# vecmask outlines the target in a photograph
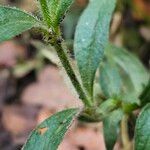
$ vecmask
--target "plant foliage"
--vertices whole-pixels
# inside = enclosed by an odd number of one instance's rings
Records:
[[[97,122],[102,121],[103,123],[105,143],[107,149],[112,150],[120,133],[120,123],[124,115],[129,116],[134,115],[132,112],[137,109],[143,108],[136,122],[135,137],[135,150],[150,150],[150,92],[150,73],[141,63],[138,58],[123,48],[119,48],[114,45],[109,43],[109,29],[116,3],[116,0],[90,0],[88,5],[81,16],[77,25],[75,33],[74,47],[75,57],[81,78],[81,82],[76,74],[76,70],[71,64],[66,48],[63,43],[60,25],[66,13],[73,2],[73,0],[39,0],[40,10],[42,17],[38,18],[30,14],[18,9],[4,6],[0,6],[0,42],[11,39],[21,33],[32,28],[40,29],[39,32],[43,34],[47,43],[52,45],[55,50],[59,58],[80,99],[85,104],[81,112],[80,109],[70,109],[59,112],[51,116],[35,128],[32,132],[22,150],[56,150],[58,147],[74,118],[78,115],[80,119],[84,117],[84,121],[92,121]],[[98,99],[95,98],[94,91],[95,82],[99,82],[101,88],[100,95]],[[96,72],[99,67],[99,73],[96,77]],[[128,127],[128,122],[124,125]]]

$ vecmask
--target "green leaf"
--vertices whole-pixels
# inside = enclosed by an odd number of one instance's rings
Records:
[[[121,99],[122,97],[122,101],[128,104],[135,104],[140,105],[141,103],[140,104],[140,100],[133,92],[132,94],[132,90],[131,93],[126,93],[122,94]]]
[[[139,108],[139,107],[141,103],[140,104],[140,99],[135,95],[133,95],[135,94],[131,92],[129,93],[123,93],[121,97],[121,99],[123,103],[122,102],[122,107],[124,110],[124,112],[129,113],[138,108]]]
[[[138,118],[136,123],[135,134],[135,150],[149,150],[150,148],[150,104],[147,104],[141,112]]]
[[[30,136],[23,148],[23,150],[57,150],[58,147],[64,136],[70,125],[72,121],[75,116],[80,111],[77,109],[69,109],[57,113],[52,116],[51,117],[47,119],[43,122],[34,130],[33,131]]]
[[[56,27],[57,27],[64,17],[65,13],[66,13],[73,2],[75,0],[40,0],[41,8],[42,6],[43,15],[48,26],[51,27],[51,26],[55,28]]]
[[[60,24],[58,23],[61,22],[65,14],[68,10],[71,5],[74,1],[75,0],[59,0],[57,9],[56,20],[57,18],[56,23],[56,24]]]
[[[140,96],[141,104],[142,106],[145,105],[150,102],[150,80],[147,85]]]
[[[129,79],[130,80],[125,80],[125,82],[128,82],[129,86],[124,90],[128,90],[128,88],[131,90],[127,91],[130,93],[131,92],[134,90],[135,95],[139,96],[141,93],[143,89],[143,85],[146,85],[149,79],[149,74],[148,72],[138,58],[123,48],[119,48],[111,44],[107,47],[106,52],[106,57],[113,59],[116,64],[123,70],[120,71],[123,71],[124,77]],[[133,87],[133,89],[130,89],[130,87]]]
[[[104,94],[107,98],[119,96],[121,94],[121,90],[122,86],[121,79],[118,69],[111,61],[108,60],[106,61],[101,65],[100,70],[100,85]]]
[[[25,12],[15,8],[6,7],[2,6],[0,6],[0,42],[10,39],[15,36],[27,30],[32,28],[33,27],[37,27],[39,25],[39,21],[36,18],[29,14]]]
[[[111,114],[113,110],[117,109],[120,104],[120,101],[119,101],[115,99],[110,99],[106,100],[102,103],[101,104],[96,110],[96,111],[102,119],[103,118],[104,118]]]
[[[119,110],[116,110],[110,114],[110,116],[104,119],[103,122],[104,137],[107,150],[112,150],[117,140],[118,135],[119,131],[119,124],[123,116],[123,111],[121,109],[117,109]]]
[[[114,11],[115,5],[116,0],[107,0],[109,1],[103,0],[91,0],[88,6],[83,13],[80,19],[76,29],[74,46],[75,54],[82,80],[84,86],[88,94],[92,97],[93,95],[93,83],[96,71],[98,67],[101,60],[102,60],[105,46],[107,44],[109,35],[109,28],[112,15],[113,11]]]

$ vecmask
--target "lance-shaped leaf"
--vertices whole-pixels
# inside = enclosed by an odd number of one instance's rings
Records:
[[[136,123],[135,134],[135,150],[149,150],[150,148],[150,104],[147,104],[142,111],[139,116]]]
[[[70,125],[73,119],[77,114],[80,111],[77,109],[69,109],[61,112],[59,112],[55,114],[49,118],[47,119],[43,122],[37,127],[36,128],[31,134],[29,138],[23,148],[23,150],[57,150],[58,147]]]
[[[130,91],[129,92],[129,93],[134,91],[134,95],[135,95],[139,96],[141,93],[143,89],[143,85],[146,85],[148,82],[149,78],[149,74],[148,72],[137,57],[132,54],[123,48],[119,48],[111,44],[107,47],[106,51],[106,57],[107,55],[108,59],[111,57],[121,69],[123,71],[124,77],[129,79],[130,80],[125,80],[125,82],[128,82],[129,86],[127,87],[123,87]],[[132,90],[130,89],[131,87],[133,88]]]
[[[117,140],[118,135],[119,131],[119,124],[123,116],[123,111],[121,109],[117,109],[119,110],[116,110],[110,114],[110,116],[104,119],[103,122],[103,126],[104,134],[105,142],[107,150],[112,150]]]
[[[65,13],[66,13],[73,2],[75,0],[39,0],[42,10],[43,16],[46,22],[49,27],[55,27],[53,28],[57,27],[64,17]]]
[[[93,92],[93,83],[95,75],[95,73],[103,56],[105,45],[107,44],[109,35],[109,28],[112,15],[113,11],[115,7],[115,1],[117,0],[91,0],[88,6],[82,15],[77,26],[75,36],[75,41],[74,45],[75,55],[79,69],[83,83],[84,86],[90,97],[91,96],[92,98]]]
[[[107,98],[111,97],[115,97],[120,95],[121,93],[122,84],[120,75],[118,69],[112,61],[111,61],[108,60],[103,63],[102,64],[100,68],[100,85],[102,89],[104,94]]]
[[[39,26],[39,20],[38,20],[34,17],[31,15],[25,12],[15,8],[6,7],[2,6],[0,6],[0,42],[10,39],[15,36],[27,30],[33,28],[31,27],[35,27]]]

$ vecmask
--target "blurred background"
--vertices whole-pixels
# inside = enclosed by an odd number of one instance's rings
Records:
[[[81,105],[81,104],[64,82],[62,75],[57,67],[59,63],[58,59],[52,47],[42,44],[43,37],[34,29],[24,33],[9,41],[0,43],[0,150],[20,150],[22,146],[25,142],[30,132],[35,126],[54,113],[65,108],[73,107]],[[111,26],[110,40],[117,45],[126,47],[130,51],[139,57],[142,63],[149,69],[150,53],[150,0],[118,0],[117,7],[115,11]],[[61,145],[59,146],[59,150],[105,150],[102,132],[100,135],[98,131],[103,129],[101,124],[92,125],[86,124],[79,124],[76,122],[74,126],[70,129]],[[62,25],[63,36],[66,41],[69,48],[71,57],[73,58],[73,41],[75,28],[80,15],[86,6],[88,1],[86,0],[76,0],[67,15]],[[36,0],[0,0],[0,5],[15,6],[35,14],[39,14]],[[116,144],[115,150],[119,149],[119,145]]]

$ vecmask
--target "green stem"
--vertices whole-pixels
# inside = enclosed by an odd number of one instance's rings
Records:
[[[79,82],[75,74],[74,70],[73,70],[68,58],[64,50],[63,49],[61,44],[56,42],[54,45],[55,48],[58,56],[65,70],[73,85],[75,89],[79,95],[79,97],[87,107],[91,107],[92,106],[92,102],[88,99]]]
[[[121,125],[121,132],[122,138],[123,150],[131,150],[131,144],[128,133],[128,117],[129,116],[125,115],[122,120]]]
[[[40,5],[42,12],[44,20],[46,23],[49,28],[51,25],[51,21],[50,14],[47,3],[47,0],[39,0]]]
[[[58,40],[60,36],[59,27],[57,27],[54,31],[54,35],[50,38],[52,38],[50,42],[52,44],[53,44],[56,50],[58,56],[64,68],[72,83],[75,89],[79,95],[79,97],[87,107],[92,107],[93,105],[93,104],[89,98],[87,96],[82,88],[82,87],[77,78],[75,74],[74,70],[73,70],[68,58],[67,55],[62,47],[60,40],[59,42]],[[51,22],[49,8],[48,10],[47,0],[39,0],[41,8],[43,15],[43,17],[48,27],[48,28],[52,26]],[[49,31],[46,32],[49,33]]]

